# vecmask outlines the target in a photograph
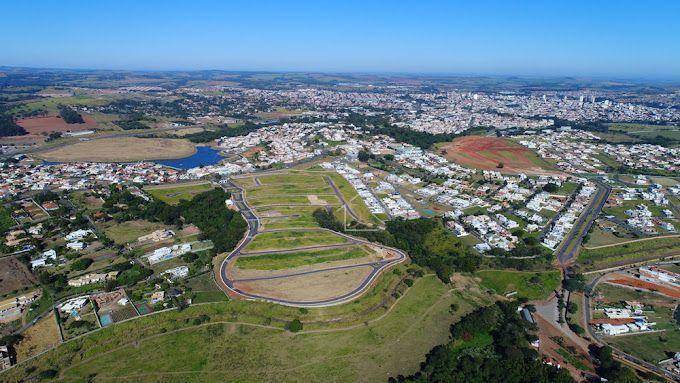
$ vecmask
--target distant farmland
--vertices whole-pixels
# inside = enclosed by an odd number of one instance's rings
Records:
[[[519,173],[540,174],[555,173],[554,168],[547,162],[539,157],[536,153],[521,145],[505,138],[478,136],[466,136],[457,138],[453,141],[440,147],[445,157],[449,160],[470,168],[499,171],[505,173]]]
[[[84,123],[78,124],[67,124],[62,118],[57,116],[29,118],[17,120],[17,124],[25,129],[30,134],[35,135],[39,135],[43,133],[60,132],[76,132],[96,128],[98,125],[96,121],[91,117],[83,114]]]

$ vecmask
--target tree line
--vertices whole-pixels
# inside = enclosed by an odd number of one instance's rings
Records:
[[[425,218],[406,220],[399,218],[387,222],[385,230],[361,231],[352,231],[347,234],[360,236],[370,241],[396,248],[407,252],[414,263],[432,269],[442,281],[448,282],[454,271],[472,272],[478,268],[482,258],[474,254],[456,237],[445,228],[440,220]],[[313,214],[316,221],[320,226],[338,232],[346,232],[345,227],[335,217],[332,210],[318,209]],[[357,224],[356,229],[367,229],[365,225]]]
[[[67,106],[59,106],[59,113],[62,119],[68,124],[81,124],[85,122],[82,116],[78,112],[71,108]]]

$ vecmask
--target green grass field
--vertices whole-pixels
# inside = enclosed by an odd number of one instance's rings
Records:
[[[277,270],[321,263],[351,259],[360,258],[370,255],[370,251],[361,246],[348,246],[350,247],[337,248],[313,251],[303,251],[291,253],[283,253],[244,257],[240,257],[236,262],[236,266],[243,269],[272,270]]]
[[[494,291],[499,294],[503,295],[513,291],[517,291],[517,296],[527,298],[531,300],[547,298],[551,292],[558,288],[560,281],[560,274],[558,271],[540,272],[525,272],[501,270],[483,270],[475,273],[475,275],[481,278],[481,286],[485,287]]]
[[[313,216],[313,212],[320,207],[314,206],[273,206],[271,207],[262,207],[255,209],[258,216],[261,217],[261,224],[267,229],[302,228],[314,228],[319,226]]]
[[[172,186],[170,185],[165,185],[148,187],[144,190],[154,198],[172,205],[176,205],[182,200],[191,200],[196,195],[206,191],[212,190],[215,186],[209,183],[203,183],[199,184],[192,184]]]
[[[598,227],[594,227],[589,235],[589,240],[584,244],[588,247],[593,247],[611,245],[634,239],[633,237],[627,238],[621,238],[608,231],[604,231]],[[620,232],[625,233],[622,228],[618,228]]]
[[[291,230],[287,231],[266,232],[258,234],[244,249],[245,252],[252,251],[277,250],[285,250],[311,246],[317,246],[338,244],[346,242],[346,239],[331,232],[323,230],[315,231],[297,231]]]
[[[16,223],[12,217],[11,212],[10,210],[2,206],[0,206],[0,235],[3,234],[9,230],[9,228],[13,227]]]
[[[582,249],[577,257],[579,262],[586,270],[592,270],[601,268],[612,267],[634,262],[680,254],[680,237],[674,237],[672,238],[660,238],[652,240],[642,241],[595,249]]]
[[[111,225],[107,224],[103,231],[106,235],[117,244],[124,244],[136,241],[139,237],[150,233],[157,230],[165,228],[166,226],[160,223],[153,222],[142,220],[135,220],[133,221],[128,221],[120,223],[112,223]]]
[[[342,318],[341,311],[346,312],[363,305],[361,301],[332,308],[310,309],[305,313],[293,308],[258,302],[231,301],[190,307],[180,312],[166,312],[115,325],[67,344],[19,367],[1,374],[3,381],[14,382],[26,378],[26,367],[34,367],[35,374],[50,368],[59,369],[62,380],[79,381],[87,378],[91,381],[125,380],[139,382],[157,382],[290,381],[327,382],[330,375],[336,382],[383,381],[388,377],[415,372],[432,346],[447,342],[450,324],[480,305],[491,303],[488,296],[475,291],[453,292],[432,275],[418,279],[389,312],[382,308],[352,317],[351,322],[321,324],[314,318],[324,317],[327,310]],[[282,326],[294,317],[300,317],[305,326],[302,332],[295,334],[283,331]],[[206,324],[194,324],[201,314],[210,318]],[[454,315],[448,311],[453,302],[460,307]]]
[[[297,205],[329,205],[339,207],[343,204],[327,180],[330,179],[337,188],[339,193],[362,223],[369,224],[380,223],[380,219],[374,216],[349,182],[336,172],[330,171],[287,170],[289,171],[250,177],[242,177],[234,180],[245,189],[245,196],[250,206],[259,210],[268,209],[277,210],[284,209],[287,205],[291,207]],[[293,219],[287,227],[285,222],[280,220],[272,220],[264,223],[272,223],[267,228],[304,227],[310,227],[308,219]],[[313,223],[311,227],[317,226]]]

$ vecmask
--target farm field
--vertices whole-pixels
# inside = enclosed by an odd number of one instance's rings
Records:
[[[680,140],[680,126],[670,125],[655,125],[647,124],[625,123],[615,123],[609,125],[609,130],[623,133],[636,138],[647,139],[653,139],[659,137],[663,139],[673,140],[675,141]]]
[[[672,237],[670,238],[659,238],[650,240],[634,242],[594,249],[583,248],[578,255],[578,261],[585,270],[592,270],[609,267],[613,267],[635,262],[680,254],[680,237]]]
[[[303,231],[293,230],[287,230],[285,231],[279,231],[259,233],[244,249],[244,253],[257,251],[284,250],[313,246],[318,246],[333,245],[347,242],[345,238],[326,230],[307,230]]]
[[[494,291],[500,295],[504,295],[513,291],[517,291],[517,296],[526,298],[530,300],[537,300],[546,299],[559,285],[561,278],[559,271],[539,272],[525,272],[501,270],[481,270],[474,274],[481,279],[480,285]]]
[[[381,306],[376,310],[365,310],[374,300],[372,294],[353,304],[321,309],[311,309],[305,314],[296,309],[263,303],[231,301],[190,307],[180,312],[162,313],[113,326],[64,345],[20,367],[9,371],[1,377],[8,382],[15,382],[24,377],[25,367],[34,366],[37,372],[51,368],[59,369],[63,380],[77,380],[90,376],[93,382],[131,379],[141,382],[179,380],[185,382],[209,382],[267,380],[325,382],[331,373],[337,381],[381,381],[390,376],[414,373],[432,346],[447,342],[450,324],[480,305],[491,303],[492,299],[473,287],[465,292],[451,291],[434,276],[426,276],[416,281],[388,312]],[[281,330],[286,321],[299,316],[305,326],[300,333],[294,334]],[[336,317],[346,319],[339,323],[318,321],[329,311]],[[192,319],[204,314],[211,320],[203,325],[193,325]],[[454,315],[449,310],[452,303],[460,307]],[[358,305],[363,314],[348,314]],[[274,317],[276,321],[262,321]]]
[[[144,190],[150,194],[154,198],[166,203],[173,205],[177,205],[182,200],[191,200],[194,196],[203,192],[211,190],[215,187],[210,183],[191,183],[189,184],[167,184],[156,186],[145,187]]]
[[[80,142],[73,144],[48,150],[34,156],[48,161],[63,162],[80,162],[84,161],[101,162],[129,162],[146,160],[169,159],[188,157],[196,152],[195,145],[188,141],[177,139],[144,138],[128,137],[118,137],[116,138],[106,138]]]
[[[97,122],[90,116],[83,114],[82,117],[85,122],[80,124],[68,124],[60,116],[40,117],[29,118],[17,120],[17,124],[25,129],[29,134],[36,135],[40,135],[44,133],[59,132],[75,132],[96,129],[98,126]]]
[[[525,147],[508,139],[488,136],[462,136],[449,143],[439,147],[447,159],[467,167],[485,170],[493,170],[505,173],[550,174],[558,173],[548,162],[540,158],[536,153]]]

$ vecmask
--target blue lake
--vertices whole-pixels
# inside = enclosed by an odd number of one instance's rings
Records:
[[[179,169],[189,169],[201,166],[212,165],[216,164],[224,158],[218,153],[218,151],[210,147],[204,146],[197,146],[197,152],[191,156],[178,159],[160,160],[156,160],[152,162]]]

